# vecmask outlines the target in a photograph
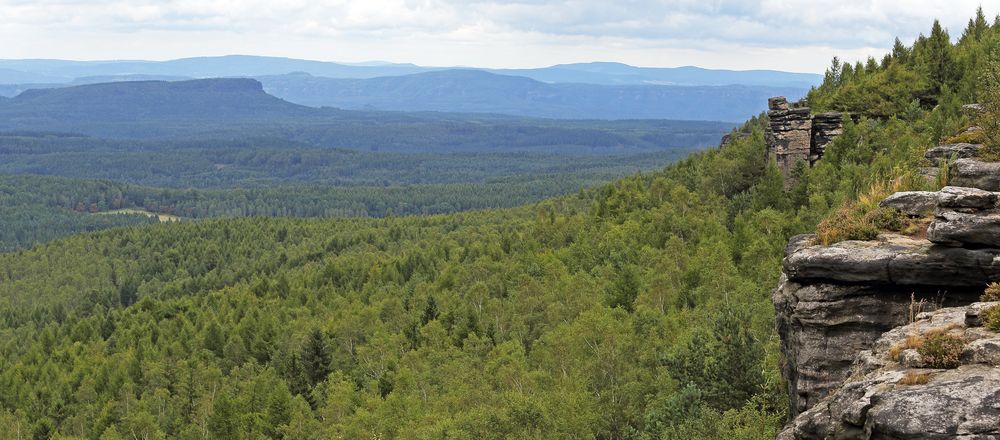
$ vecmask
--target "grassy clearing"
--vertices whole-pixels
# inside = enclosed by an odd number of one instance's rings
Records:
[[[182,217],[166,214],[155,213],[140,209],[128,208],[124,209],[121,209],[96,213],[94,215],[142,215],[153,218],[157,218],[161,222],[177,222],[182,220]]]

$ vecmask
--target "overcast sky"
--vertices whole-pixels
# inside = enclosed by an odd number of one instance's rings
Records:
[[[644,66],[696,65],[711,68],[756,69],[821,72],[834,54],[850,60],[884,53],[897,35],[909,43],[921,32],[927,32],[935,17],[957,38],[980,3],[991,21],[1000,8],[1000,2],[976,0],[517,0],[158,0],[105,1],[83,0],[0,0],[0,58],[129,59],[161,59],[224,54],[252,54],[350,62],[381,60],[439,66],[532,67],[571,62],[615,61]]]

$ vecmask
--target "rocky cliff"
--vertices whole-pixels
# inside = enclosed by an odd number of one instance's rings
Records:
[[[917,219],[924,227],[910,236],[886,233],[871,241],[847,241],[821,246],[812,235],[795,237],[787,247],[782,281],[772,296],[784,359],[783,373],[788,382],[791,422],[779,439],[836,439],[1000,438],[1000,368],[1000,335],[983,328],[977,317],[987,304],[977,303],[987,284],[1000,280],[1000,170],[1000,163],[981,162],[974,157],[980,146],[969,144],[950,144],[931,149],[926,155],[934,167],[949,163],[951,185],[936,192],[897,192],[881,204]],[[957,344],[955,365],[935,365],[907,344],[948,333]]]
[[[794,183],[792,173],[797,163],[802,162],[811,165],[821,158],[826,147],[836,136],[842,133],[842,114],[836,112],[813,115],[811,109],[800,103],[790,103],[783,97],[775,97],[768,100],[768,115],[769,123],[766,134],[768,158],[775,161],[782,173],[788,186]]]

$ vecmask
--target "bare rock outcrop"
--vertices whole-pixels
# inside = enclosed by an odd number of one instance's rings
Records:
[[[966,307],[948,308],[917,315],[912,323],[884,333],[866,350],[859,351],[849,377],[835,392],[817,402],[793,420],[777,438],[784,440],[802,439],[1000,439],[1000,361],[1000,335],[984,328],[976,316],[980,311],[998,303],[976,303]],[[945,334],[961,342],[957,366],[930,365],[911,345],[925,342],[933,334]]]
[[[991,191],[1000,191],[1000,162],[984,162],[973,159],[956,159],[951,165],[949,176],[949,183],[954,186],[971,187]]]
[[[988,282],[1000,281],[1000,248],[968,248],[938,245],[925,239],[916,239],[895,234],[882,234],[874,241],[845,241],[826,246],[815,244],[812,236],[800,236],[792,239],[783,262],[784,274],[789,280],[803,283],[826,282],[846,284],[955,287],[985,286]]]
[[[934,214],[927,228],[927,238],[885,233],[870,241],[845,241],[828,245],[819,244],[812,234],[793,238],[786,249],[781,283],[772,296],[784,359],[783,372],[789,387],[789,412],[793,417],[800,415],[782,438],[907,438],[927,425],[902,426],[895,418],[901,414],[896,406],[913,403],[907,393],[878,396],[879,402],[897,402],[870,413],[871,405],[858,407],[857,401],[880,395],[886,382],[898,380],[898,375],[864,377],[883,365],[858,370],[857,354],[884,349],[878,341],[915,319],[920,312],[975,304],[987,283],[1000,281],[1000,193],[975,188],[946,187],[939,191],[896,193],[881,204],[916,218]],[[982,403],[981,389],[969,383],[949,384],[926,389],[940,397],[928,397],[924,402],[932,405],[954,397],[954,393],[972,393],[958,406],[973,411]],[[1000,339],[975,342],[963,359],[978,365],[1000,358]],[[912,350],[903,352],[897,363],[907,368],[923,368],[918,355]],[[932,423],[942,426],[952,426],[949,416]],[[1000,373],[988,372],[989,380],[1000,380]]]
[[[885,232],[872,241],[845,241],[824,246],[812,234],[793,237],[786,250],[781,281],[772,296],[783,357],[782,372],[788,384],[790,421],[778,439],[1000,439],[1000,335],[984,328],[983,311],[999,304],[978,302],[988,282],[1000,282],[1000,163],[977,160],[983,145],[956,142],[932,148],[925,155],[932,166],[922,170],[928,182],[938,182],[944,169],[950,184],[939,191],[913,191],[896,193],[879,203],[910,218],[916,228],[910,236]],[[951,339],[947,365],[919,348],[926,339],[943,335]],[[815,117],[809,121],[811,131],[818,125]],[[782,151],[802,151],[800,146]],[[785,119],[796,115],[781,113]]]
[[[783,97],[775,97],[768,100],[769,109],[768,113],[769,123],[766,134],[767,152],[768,158],[774,160],[782,173],[788,186],[793,184],[792,173],[797,163],[802,162],[811,165],[821,158],[827,146],[834,138],[842,133],[842,113],[832,112],[812,115],[811,110],[800,103],[790,103]]]
[[[963,159],[975,157],[982,148],[982,144],[958,143],[951,144],[943,144],[928,150],[925,154],[925,158],[929,160],[935,167],[940,166],[944,163],[952,159]]]
[[[939,192],[933,193],[928,197],[936,199],[935,216],[928,228],[927,237],[930,242],[951,246],[986,247],[995,248],[1000,247],[1000,210],[997,205],[1000,194],[975,188],[955,187],[945,187]],[[895,194],[891,199],[898,198]]]
[[[986,281],[993,279],[1000,280],[1000,250],[968,249],[935,245],[930,242],[886,233],[875,241],[848,241],[829,246],[814,245],[814,236],[797,236],[788,247],[784,264],[785,274],[772,296],[776,311],[776,323],[784,356],[783,373],[789,385],[789,412],[794,415],[807,410],[837,388],[848,377],[852,363],[858,352],[868,349],[881,334],[908,321],[917,310],[930,310],[939,306],[968,304],[978,298]],[[976,277],[965,277],[969,273],[975,273]]]
[[[927,191],[907,191],[905,192],[897,192],[881,202],[880,206],[895,209],[911,217],[921,217],[925,215],[933,213],[937,207],[938,201],[938,193]]]
[[[810,164],[814,163],[822,157],[826,148],[835,138],[843,133],[843,115],[838,112],[829,112],[812,115],[812,134],[811,143]]]

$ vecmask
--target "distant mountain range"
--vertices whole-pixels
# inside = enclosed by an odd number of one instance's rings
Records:
[[[410,64],[375,63],[347,64],[284,58],[233,55],[160,61],[0,60],[0,96],[12,97],[30,89],[55,88],[96,83],[153,80],[175,81],[199,78],[230,77],[255,78],[262,82],[267,92],[294,103],[316,107],[328,106],[347,109],[495,113],[519,116],[570,119],[660,119],[741,121],[764,110],[767,97],[782,95],[794,99],[800,98],[821,79],[819,75],[760,70],[750,71],[713,70],[694,67],[662,68],[645,68],[606,62],[559,65],[534,69],[490,69],[423,67]]]
[[[261,83],[250,78],[217,78],[181,81],[142,81],[103,83],[57,88],[30,89],[12,98],[0,100],[0,132],[20,132],[77,133],[108,138],[193,140],[200,143],[229,139],[278,139],[280,144],[299,143],[327,147],[397,151],[450,151],[570,148],[577,149],[655,149],[711,145],[734,125],[726,122],[654,120],[630,121],[591,121],[532,119],[502,115],[453,113],[419,113],[343,110],[328,107],[316,108],[292,103],[266,93]]]
[[[284,58],[237,55],[188,58],[166,61],[78,61],[56,60],[0,60],[0,84],[69,82],[86,76],[156,75],[179,76],[194,78],[243,76],[252,77],[302,72],[317,76],[336,78],[374,78],[452,69],[456,67],[424,67],[411,64],[376,63],[351,64]],[[635,67],[619,63],[597,62],[591,63],[566,64],[534,69],[484,69],[462,68],[523,77],[551,83],[579,83],[613,85],[629,85],[648,84],[693,86],[734,84],[805,88],[818,84],[823,78],[817,74],[759,70],[740,71],[705,69],[696,67],[656,68]]]
[[[799,97],[806,91],[800,88],[734,85],[722,86],[699,86],[605,85],[570,83],[550,84],[519,76],[501,75],[475,70],[446,70],[409,75],[366,79],[340,79],[317,77],[305,73],[258,77],[267,92],[292,102],[316,107],[327,106],[348,109],[493,113],[533,117],[572,119],[658,119],[739,121],[764,110],[768,97],[780,95]]]

